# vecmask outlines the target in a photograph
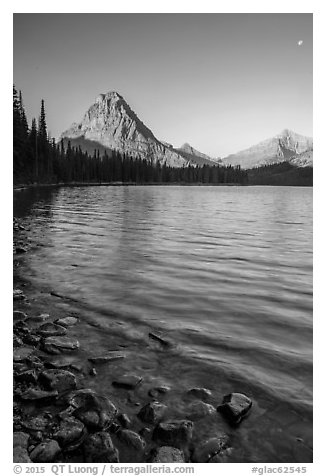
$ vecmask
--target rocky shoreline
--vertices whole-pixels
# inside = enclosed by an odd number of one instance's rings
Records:
[[[109,462],[174,463],[194,462],[225,463],[233,451],[232,438],[225,430],[196,437],[196,424],[203,420],[210,421],[219,413],[232,432],[236,431],[242,419],[247,416],[252,405],[250,398],[240,393],[227,394],[217,406],[212,390],[205,388],[190,388],[185,391],[188,402],[187,411],[182,418],[169,418],[169,395],[171,388],[166,385],[153,386],[148,389],[145,398],[139,398],[137,390],[143,387],[147,376],[124,372],[123,367],[119,375],[112,376],[111,385],[116,390],[113,397],[110,392],[100,393],[94,389],[99,370],[102,366],[118,365],[126,359],[126,352],[122,347],[97,355],[82,355],[81,359],[74,358],[82,352],[82,346],[76,337],[78,328],[83,323],[77,314],[60,311],[61,317],[52,317],[58,314],[45,306],[46,301],[35,299],[31,288],[20,274],[20,257],[29,252],[28,230],[20,219],[14,219],[14,279],[13,346],[14,404],[13,420],[14,432],[14,452],[13,461],[17,463],[76,462],[94,463]],[[168,348],[170,343],[154,332],[150,332],[148,338],[156,342],[163,348]],[[51,294],[60,298],[58,294]]]

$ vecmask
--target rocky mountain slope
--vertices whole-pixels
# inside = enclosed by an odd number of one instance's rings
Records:
[[[234,165],[241,165],[242,168],[250,168],[262,165],[274,163],[278,163],[286,161],[301,167],[313,165],[313,138],[300,135],[290,130],[286,129],[279,134],[258,144],[247,149],[223,158],[223,163]]]
[[[98,148],[98,143],[109,152],[114,149],[155,162],[165,163],[170,166],[181,167],[188,165],[189,161],[172,148],[157,139],[149,128],[144,125],[132,110],[121,95],[114,91],[106,94],[100,94],[97,98],[95,103],[88,109],[81,122],[72,124],[70,128],[60,135],[65,141],[70,140],[72,145],[78,143],[84,151],[89,149],[94,141],[94,148]]]
[[[221,163],[221,159],[216,159],[209,156],[197,150],[187,143],[185,143],[179,148],[175,149],[175,150],[192,164],[201,166],[204,165],[208,165],[213,166],[219,164],[217,163]]]

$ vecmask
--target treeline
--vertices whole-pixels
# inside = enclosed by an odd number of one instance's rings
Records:
[[[248,185],[268,185],[291,186],[313,186],[313,167],[297,167],[287,162],[282,162],[277,164],[272,164],[254,168],[247,171],[248,175]]]
[[[21,92],[14,87],[13,92],[13,161],[14,183],[56,183],[87,182],[122,182],[145,183],[209,183],[214,184],[225,183],[246,184],[248,180],[247,172],[238,167],[215,165],[217,166],[191,166],[179,168],[170,167],[165,164],[155,163],[117,151],[111,151],[110,156],[106,153],[100,155],[99,150],[95,149],[93,155],[83,151],[80,146],[72,147],[69,141],[66,145],[62,140],[58,143],[48,135],[44,100],[41,101],[40,115],[37,121],[33,119],[30,128],[28,125]]]

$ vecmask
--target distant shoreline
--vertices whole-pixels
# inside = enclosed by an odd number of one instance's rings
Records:
[[[241,187],[252,186],[270,186],[283,187],[281,186],[313,187],[313,185],[274,185],[268,184],[264,185],[232,183],[203,183],[199,182],[197,183],[175,182],[163,182],[159,183],[155,182],[146,182],[142,183],[138,182],[70,182],[68,183],[60,182],[58,183],[44,183],[22,184],[14,184],[13,187],[14,191],[17,191],[30,188],[47,187],[72,187],[95,186],[192,186],[210,186],[214,187],[227,186],[237,186]]]

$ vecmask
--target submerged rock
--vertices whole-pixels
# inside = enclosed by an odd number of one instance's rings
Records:
[[[118,451],[114,446],[111,439],[110,435],[103,431],[89,435],[86,439],[83,444],[83,449],[85,461],[87,463],[119,463],[119,455]]]
[[[136,388],[136,386],[140,384],[142,380],[142,377],[136,375],[130,374],[132,375],[127,374],[129,375],[124,375],[115,379],[112,383],[112,385],[123,388],[128,389],[132,389]]]
[[[44,337],[57,336],[62,336],[66,335],[67,332],[66,328],[60,325],[53,323],[50,322],[42,324],[37,330],[37,332],[40,336]]]
[[[167,406],[159,402],[155,401],[147,404],[143,407],[142,407],[137,416],[141,420],[146,423],[155,424],[159,422],[163,417],[167,409]]]
[[[190,419],[194,420],[198,420],[207,416],[211,415],[216,414],[216,410],[212,405],[205,403],[201,401],[195,401],[188,406],[187,411],[187,417]]]
[[[58,319],[54,322],[57,324],[65,327],[69,327],[74,325],[78,322],[78,318],[71,316],[66,316],[68,317]]]
[[[184,463],[185,461],[184,454],[180,449],[172,447],[167,446],[163,446],[158,448],[153,452],[150,462],[155,463]]]
[[[117,414],[117,410],[115,406],[108,398],[98,395],[93,391],[89,389],[83,389],[72,393],[68,399],[68,403],[69,403],[74,416],[84,423],[89,429],[102,429],[110,425]]]
[[[228,447],[229,439],[225,434],[220,436],[211,438],[205,441],[196,448],[191,459],[195,462],[200,463],[205,463],[209,461],[212,457]]]
[[[212,392],[209,390],[205,388],[201,387],[196,387],[191,389],[186,393],[198,399],[205,401],[209,400],[212,396]]]
[[[57,456],[61,453],[61,449],[57,441],[52,439],[48,439],[37,445],[30,454],[31,460],[36,463],[44,463],[53,462]]]
[[[157,334],[152,332],[149,332],[149,336],[152,340],[156,340],[157,341],[162,345],[166,347],[171,346],[171,343],[169,341]]]
[[[66,391],[75,389],[77,385],[76,378],[74,374],[68,371],[60,369],[48,369],[50,370],[43,371],[40,375],[40,381],[42,382],[50,389],[58,391],[59,394]]]
[[[52,336],[44,339],[43,346],[44,350],[49,353],[54,354],[58,354],[65,351],[71,351],[75,350],[79,348],[79,342],[75,339],[70,338],[65,336]]]
[[[217,407],[217,411],[221,412],[232,424],[239,424],[249,411],[252,406],[252,402],[250,398],[243,394],[239,393],[232,393],[224,396],[223,401],[221,405]]]
[[[103,355],[90,357],[88,360],[93,363],[95,364],[99,364],[111,362],[123,359],[127,356],[123,353],[118,351],[110,351]]]
[[[13,321],[14,323],[18,321],[24,321],[29,318],[28,317],[26,313],[21,311],[20,311],[16,310],[18,311],[13,311]]]
[[[26,299],[26,297],[23,292],[22,290],[18,289],[14,289],[13,292],[13,299],[16,300],[22,300]]]
[[[159,423],[155,428],[153,434],[153,440],[163,445],[171,446],[173,447],[182,448],[189,444],[191,440],[192,436],[193,426],[193,422],[188,420],[178,420],[174,421],[171,421]]]
[[[171,388],[167,386],[160,386],[152,388],[148,391],[148,395],[153,398],[157,399],[158,397],[163,395],[171,390]]]

